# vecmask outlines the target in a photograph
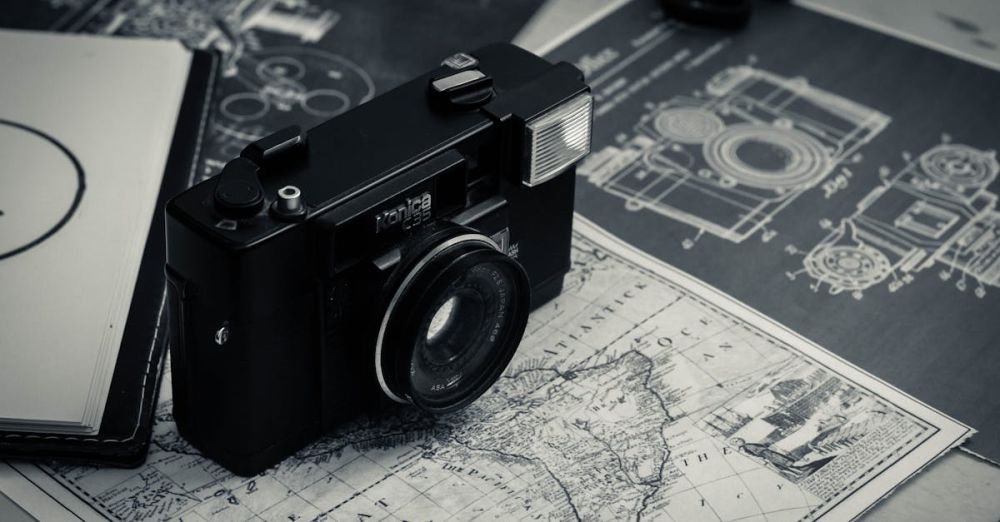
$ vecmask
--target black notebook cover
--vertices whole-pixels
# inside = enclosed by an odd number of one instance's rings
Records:
[[[88,436],[0,431],[0,458],[54,459],[132,467],[143,463],[148,449],[168,338],[165,299],[165,234],[163,207],[168,199],[191,185],[196,177],[201,140],[207,126],[208,110],[217,73],[216,54],[195,50],[157,202],[157,206],[147,238],[122,340],[101,425],[98,434]]]

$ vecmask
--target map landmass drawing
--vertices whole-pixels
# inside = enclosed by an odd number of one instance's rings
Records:
[[[134,470],[65,465],[17,465],[23,473],[47,476],[54,485],[46,491],[56,497],[71,493],[109,520],[175,519],[288,520],[464,520],[529,519],[804,520],[857,515],[941,453],[970,436],[971,430],[905,395],[689,277],[630,248],[578,216],[571,265],[563,294],[533,313],[526,336],[507,372],[487,394],[461,412],[433,418],[408,407],[349,423],[254,478],[236,477],[202,456],[178,435],[172,419],[169,378],[164,382],[149,456],[144,466]]]

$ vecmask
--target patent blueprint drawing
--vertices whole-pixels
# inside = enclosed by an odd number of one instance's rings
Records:
[[[979,299],[986,295],[988,287],[1000,287],[1000,212],[996,210],[997,195],[987,189],[1000,170],[994,151],[983,151],[962,144],[944,143],[925,151],[892,174],[887,166],[880,170],[882,183],[858,202],[856,212],[836,223],[826,222],[829,234],[803,256],[803,269],[787,273],[793,280],[804,274],[813,279],[812,288],[818,291],[824,288],[832,295],[847,291],[859,300],[866,289],[884,282],[892,293],[912,282],[919,272],[935,268],[941,281],[952,282],[959,291],[969,291]]]
[[[766,241],[775,233],[765,228],[779,212],[804,192],[822,182],[841,163],[847,161],[890,122],[889,116],[810,85],[805,78],[788,79],[750,66],[729,67],[715,74],[695,96],[677,96],[652,106],[652,111],[642,116],[631,139],[620,145],[609,145],[593,153],[577,171],[600,188],[625,199],[627,209],[637,211],[647,209],[695,227],[699,234],[706,232],[737,243],[762,230]]]
[[[488,393],[461,412],[434,418],[408,409],[344,426],[265,472],[249,479],[233,476],[200,455],[179,436],[172,421],[169,387],[164,388],[148,461],[136,470],[121,470],[63,465],[16,465],[59,500],[74,494],[98,514],[111,520],[207,519],[376,520],[743,520],[757,518],[780,521],[853,518],[937,455],[970,435],[969,430],[860,371],[733,300],[629,248],[584,220],[577,224],[566,291],[531,317],[527,335],[506,373]]]
[[[309,126],[334,116],[373,97],[376,88],[369,74],[359,66],[341,55],[315,47],[336,25],[342,16],[338,12],[307,1],[270,0],[261,2],[196,0],[189,2],[138,0],[107,5],[94,12],[88,12],[69,27],[88,33],[177,38],[190,47],[217,51],[220,56],[220,83],[215,96],[216,110],[204,153],[203,175],[213,174],[250,142],[287,125]]]
[[[669,21],[652,1],[636,0],[553,48],[547,56],[579,66],[593,89],[595,104],[592,154],[578,170],[576,210],[623,240],[723,290],[880,377],[984,432],[968,442],[970,449],[1000,462],[1000,395],[993,392],[1000,367],[997,276],[995,200],[1000,188],[991,151],[1000,148],[1000,72],[787,3],[755,4],[753,19],[744,32],[723,32]]]

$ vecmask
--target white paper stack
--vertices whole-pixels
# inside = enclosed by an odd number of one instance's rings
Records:
[[[93,434],[100,426],[138,272],[191,63],[191,53],[175,42],[0,30],[0,180],[0,430]]]

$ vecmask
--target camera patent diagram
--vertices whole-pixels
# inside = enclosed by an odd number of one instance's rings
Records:
[[[336,32],[343,15],[322,2],[310,0],[211,0],[106,2],[102,9],[91,9],[87,2],[74,2],[69,14],[60,20],[61,29],[84,28],[84,32],[179,39],[188,47],[213,50],[219,59],[219,79],[214,91],[217,98],[207,139],[204,143],[198,180],[214,174],[249,143],[262,138],[273,130],[290,125],[310,126],[335,116],[372,98],[376,92],[373,78],[362,66],[338,54],[330,45],[316,45]]]
[[[577,171],[600,189],[624,199],[629,210],[647,209],[697,228],[699,237],[705,232],[739,244],[759,230],[767,242],[775,233],[765,227],[777,214],[807,189],[814,187],[886,127],[891,119],[882,113],[813,86],[803,79],[789,79],[747,66],[728,68],[716,74],[696,96],[677,96],[657,105],[640,119],[633,136],[617,146],[609,146],[591,155]],[[691,239],[685,241],[685,249],[693,246]]]
[[[830,233],[806,254],[803,260],[804,272],[815,280],[812,286],[817,291],[825,283],[830,294],[848,292],[860,300],[864,290],[885,282],[892,293],[913,280],[915,274],[938,263],[942,265],[939,275],[942,280],[955,280],[956,287],[963,291],[971,287],[977,297],[985,297],[987,286],[1000,287],[1000,213],[996,211],[997,195],[987,190],[1000,171],[994,151],[984,151],[960,144],[946,143],[931,148],[893,174],[884,169],[881,183],[857,204],[857,210],[834,227],[830,224]],[[801,271],[788,274],[793,280]]]
[[[234,472],[254,475],[345,421],[401,402],[435,414],[462,408],[482,394],[501,376],[521,340],[529,311],[558,295],[569,267],[576,163],[589,152],[593,103],[580,71],[567,63],[554,64],[505,43],[450,57],[433,71],[305,132],[290,127],[249,145],[216,176],[189,189],[167,204],[167,247],[174,412],[179,432],[198,449]]]

